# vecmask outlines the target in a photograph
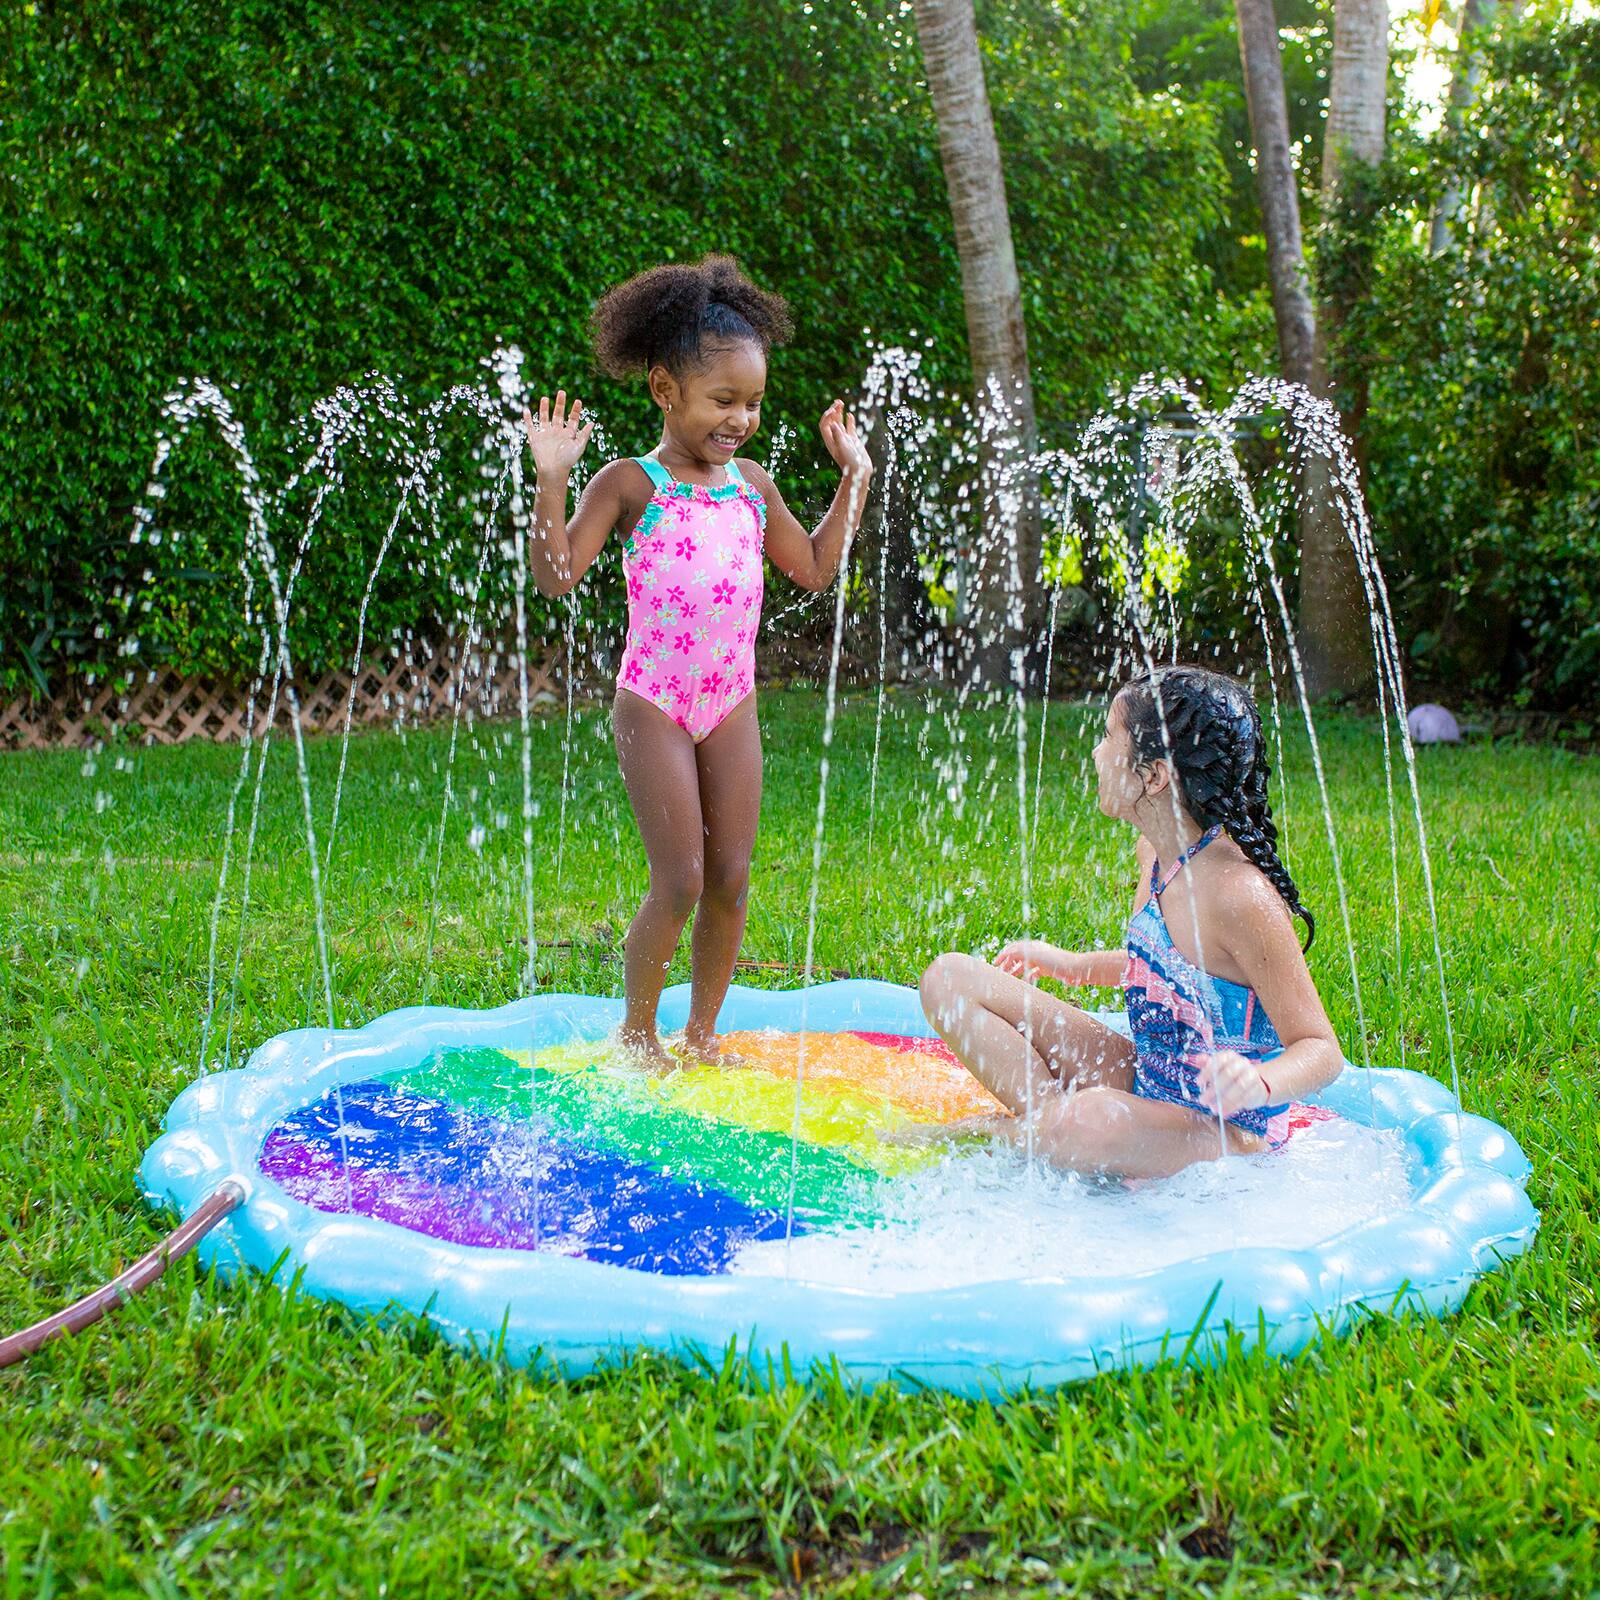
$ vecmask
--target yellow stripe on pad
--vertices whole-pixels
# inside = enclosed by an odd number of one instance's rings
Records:
[[[794,1033],[742,1032],[720,1036],[722,1048],[772,1073],[792,1079],[801,1069],[808,1087],[822,1083],[843,1083],[892,1103],[913,1121],[944,1122],[999,1114],[1005,1109],[964,1067],[930,1051],[902,1051],[846,1033],[815,1032],[805,1035],[803,1069],[801,1062],[801,1035]]]
[[[806,1142],[841,1152],[859,1164],[889,1176],[925,1167],[940,1157],[936,1148],[885,1144],[877,1135],[911,1121],[940,1122],[994,1113],[1000,1106],[962,1068],[933,1056],[900,1051],[846,1035],[815,1033],[806,1036],[798,1133]],[[795,1128],[794,1078],[800,1066],[800,1037],[796,1034],[742,1033],[723,1036],[721,1045],[743,1065],[687,1067],[658,1078],[642,1077],[636,1068],[619,1063],[603,1040],[551,1046],[536,1052],[507,1052],[525,1068],[532,1060],[539,1069],[563,1075],[590,1069],[626,1078],[666,1108],[761,1132],[789,1135]]]

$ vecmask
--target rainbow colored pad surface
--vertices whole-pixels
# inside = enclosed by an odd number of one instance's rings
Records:
[[[372,1217],[451,1243],[556,1253],[673,1276],[723,1273],[744,1243],[784,1236],[792,1184],[795,1233],[846,1228],[875,1220],[882,1181],[939,1158],[936,1150],[885,1143],[879,1134],[914,1122],[944,1123],[1000,1110],[939,1040],[857,1031],[837,1033],[733,1033],[722,1042],[739,1064],[687,1068],[660,1078],[618,1063],[599,1042],[577,1042],[530,1052],[446,1047],[418,1066],[351,1083],[287,1115],[269,1131],[259,1168],[294,1198],[320,1210]]]
[[[180,1092],[139,1169],[145,1199],[191,1217],[224,1180],[244,1188],[245,1202],[198,1245],[199,1259],[226,1275],[251,1268],[364,1314],[415,1313],[457,1345],[576,1374],[640,1348],[715,1358],[735,1342],[759,1373],[839,1368],[855,1378],[987,1395],[1071,1381],[1181,1351],[1203,1361],[1244,1344],[1287,1353],[1335,1328],[1401,1307],[1439,1313],[1459,1303],[1477,1277],[1533,1240],[1539,1220],[1525,1193],[1530,1164],[1504,1128],[1463,1111],[1445,1086],[1413,1071],[1350,1068],[1319,1098],[1356,1125],[1399,1135],[1408,1168],[1410,1201],[1297,1249],[1243,1246],[1104,1277],[1051,1272],[904,1289],[833,1284],[783,1272],[726,1270],[727,1241],[686,1264],[673,1239],[688,1206],[721,1200],[720,1226],[760,1230],[787,1200],[787,1174],[767,1158],[716,1171],[705,1165],[740,1131],[786,1139],[793,1114],[795,1030],[808,1029],[802,1100],[803,1225],[848,1252],[851,1224],[905,1213],[896,1164],[924,1157],[866,1139],[876,1120],[942,1119],[987,1107],[930,1040],[901,1040],[926,1026],[915,989],[858,979],[796,991],[731,988],[721,1019],[724,1028],[788,1030],[787,1046],[765,1033],[743,1052],[772,1082],[726,1072],[608,1085],[600,1039],[621,1022],[621,999],[540,993],[491,1010],[407,1007],[352,1030],[296,1029],[263,1042],[244,1068],[210,1074]],[[710,1125],[699,1152],[646,1133],[642,1163],[660,1181],[639,1259],[674,1260],[678,1271],[611,1271],[620,1210],[565,1213],[553,1229],[543,1208],[486,1205],[482,1176],[542,1176],[541,1150],[552,1148],[567,1082],[574,1097],[591,1084],[615,1113],[676,1111]],[[448,1166],[448,1141],[416,1134],[408,1177],[440,1227],[510,1240],[521,1225],[541,1247],[476,1247],[386,1223],[376,1215],[384,1141],[425,1108],[492,1120],[512,1106],[466,1182]],[[560,1174],[578,1194],[597,1172],[576,1157],[635,1159],[594,1121],[560,1147],[575,1154]],[[366,1084],[397,1097],[368,1121],[351,1117],[337,1162],[338,1126],[304,1114]],[[681,1028],[689,1010],[687,984],[663,993],[662,1025]],[[537,1124],[521,1112],[522,1090],[544,1096]],[[866,1122],[851,1115],[851,1094],[870,1106]],[[269,1145],[285,1184],[263,1170]],[[772,1247],[753,1241],[745,1254],[759,1261]],[[788,1117],[774,1115],[773,1085]]]

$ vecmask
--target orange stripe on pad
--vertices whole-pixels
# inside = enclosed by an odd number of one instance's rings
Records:
[[[791,1080],[802,1070],[807,1085],[839,1084],[887,1101],[915,1121],[944,1122],[996,1114],[1005,1108],[978,1083],[941,1040],[882,1034],[817,1032],[805,1034],[803,1066],[801,1034],[751,1031],[720,1035],[721,1048],[758,1070]]]

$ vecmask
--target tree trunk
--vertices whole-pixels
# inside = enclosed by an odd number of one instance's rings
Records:
[[[1369,394],[1368,374],[1359,359],[1347,363],[1340,335],[1357,307],[1369,295],[1373,247],[1372,186],[1367,180],[1384,159],[1390,23],[1388,0],[1336,0],[1332,65],[1322,171],[1322,213],[1330,267],[1318,320],[1319,362],[1330,397],[1338,404],[1360,478],[1354,492],[1365,496],[1365,431]],[[1322,690],[1353,693],[1370,684],[1374,670],[1368,604],[1352,544],[1336,516],[1328,518],[1330,525],[1302,549],[1300,617],[1303,636],[1314,607],[1318,621],[1309,631],[1305,652],[1308,680]]]
[[[1336,0],[1332,65],[1322,169],[1322,228],[1318,252],[1320,299],[1318,326],[1319,362],[1332,397],[1339,403],[1358,466],[1365,476],[1364,430],[1369,386],[1364,366],[1343,362],[1339,337],[1349,317],[1369,293],[1373,243],[1371,186],[1363,181],[1384,160],[1389,18],[1387,0]]]
[[[1476,95],[1476,87],[1481,68],[1479,37],[1492,23],[1496,10],[1496,0],[1465,0],[1455,68],[1452,79],[1446,114],[1446,126],[1453,133],[1459,130]],[[1452,177],[1441,196],[1433,214],[1430,231],[1430,254],[1439,255],[1450,247],[1454,222],[1462,206],[1463,196],[1460,182]]]
[[[938,127],[942,162],[958,250],[976,405],[987,423],[980,428],[978,540],[967,613],[972,667],[983,682],[1005,682],[1010,676],[1038,612],[1039,513],[1033,484],[1015,481],[1017,467],[1036,450],[1037,432],[1025,326],[1001,160],[983,73],[972,0],[914,0],[917,28]]]
[[[1319,278],[1322,294],[1319,321],[1319,361],[1331,390],[1339,399],[1358,460],[1362,462],[1361,433],[1367,407],[1368,384],[1363,367],[1340,367],[1338,335],[1357,304],[1367,296],[1371,270],[1372,236],[1369,190],[1359,181],[1382,163],[1385,148],[1389,17],[1387,0],[1336,0],[1332,66],[1322,172],[1323,233],[1319,243]]]
[[[1242,66],[1256,158],[1257,186],[1267,244],[1269,273],[1281,364],[1285,377],[1324,399],[1330,390],[1303,248],[1296,176],[1291,157],[1278,30],[1272,0],[1235,0]],[[1363,593],[1350,542],[1335,506],[1328,461],[1308,450],[1297,487],[1300,560],[1297,630],[1307,692],[1311,697],[1358,691],[1371,677],[1370,641]],[[1359,116],[1346,122],[1341,114],[1340,130],[1364,124]],[[1344,15],[1352,0],[1340,0],[1336,20]],[[1336,127],[1330,107],[1330,142]],[[1369,7],[1373,0],[1354,0]]]
[[[1328,111],[1321,178],[1324,197],[1331,200],[1338,192],[1340,178],[1347,164],[1360,161],[1374,167],[1382,162],[1385,147],[1389,17],[1387,0],[1336,0]]]
[[[1326,387],[1316,357],[1316,319],[1303,248],[1296,175],[1292,161],[1278,31],[1272,0],[1236,0],[1236,13],[1248,111],[1256,155],[1256,182],[1267,246],[1269,278],[1283,376],[1321,395]]]

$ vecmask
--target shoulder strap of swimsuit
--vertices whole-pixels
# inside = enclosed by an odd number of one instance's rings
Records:
[[[647,474],[654,489],[658,491],[674,487],[675,479],[655,456],[647,455],[633,458]]]
[[[737,486],[749,488],[748,482],[735,461],[730,458],[725,467],[728,481]]]
[[[1160,861],[1154,862],[1152,867],[1151,892],[1155,897],[1161,894],[1193,856],[1216,839],[1222,831],[1220,825],[1213,825],[1177,857],[1168,873],[1163,877],[1160,872]]]

